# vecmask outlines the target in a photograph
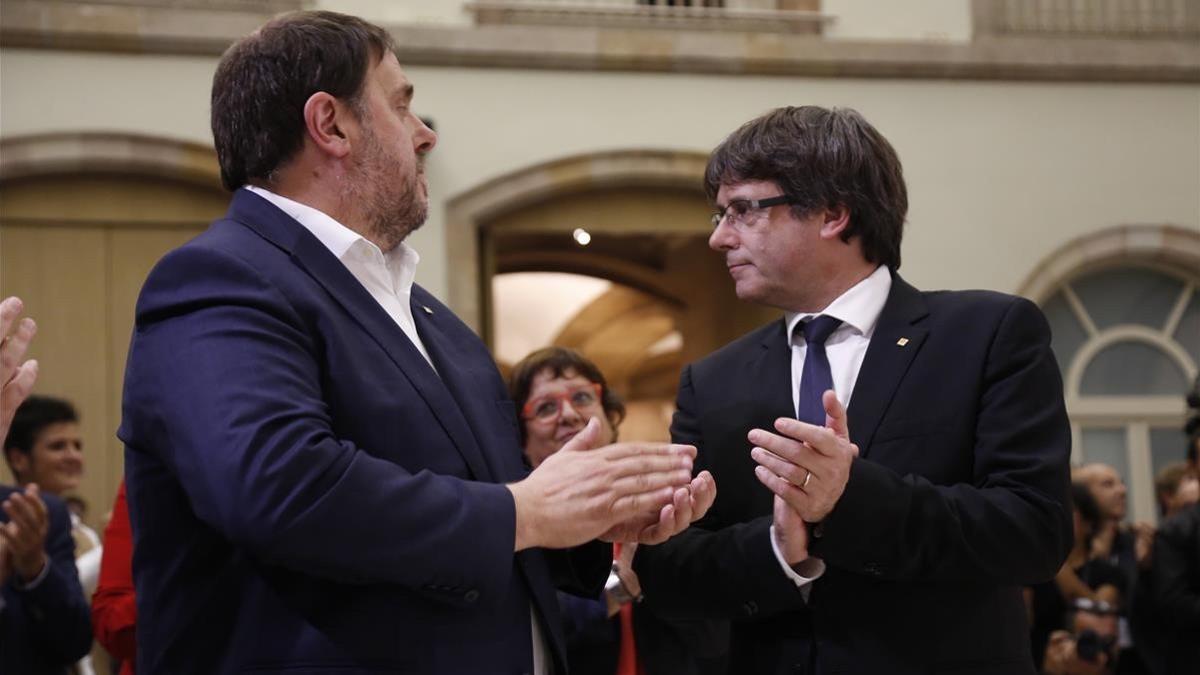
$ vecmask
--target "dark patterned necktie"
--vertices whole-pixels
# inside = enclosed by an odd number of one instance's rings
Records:
[[[843,321],[833,317],[820,315],[798,325],[797,329],[804,334],[806,345],[806,353],[802,369],[797,411],[797,420],[824,427],[826,419],[821,397],[825,391],[833,388],[832,374],[824,343]]]

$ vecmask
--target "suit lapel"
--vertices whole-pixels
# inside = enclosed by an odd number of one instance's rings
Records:
[[[361,327],[386,353],[424,399],[444,430],[459,450],[474,476],[482,480],[490,479],[492,475],[468,427],[458,404],[421,353],[388,314],[340,261],[318,240],[300,224],[266,200],[248,191],[240,190],[235,194],[229,217],[245,225],[290,253],[293,260],[334,298]]]
[[[486,421],[498,418],[494,408],[502,402],[488,392],[502,390],[494,363],[476,336],[467,329],[440,303],[426,303],[422,290],[414,286],[411,304],[418,333],[436,366],[443,382],[465,415],[464,423],[477,441],[477,448],[481,448],[479,460],[487,464],[491,476],[497,480],[514,480],[522,477],[513,473],[521,466],[521,453],[515,427],[499,429],[486,426]],[[486,451],[486,447],[499,440],[512,439],[511,447],[492,452]],[[511,462],[504,462],[500,452],[512,453]],[[473,344],[480,349],[469,349]]]
[[[442,379],[460,405],[475,437],[486,450],[481,455],[498,481],[516,480],[525,477],[517,429],[488,427],[486,421],[497,417],[492,407],[502,403],[512,405],[507,400],[499,401],[487,392],[503,391],[494,362],[477,337],[448,310],[419,287],[414,286],[411,304],[417,329]],[[553,587],[547,581],[553,577],[541,550],[526,550],[517,554],[516,559],[530,591],[532,602],[542,620],[542,628],[560,666],[565,663],[565,640]],[[513,409],[512,421],[519,425]],[[511,446],[505,447],[506,439],[511,440]]]
[[[754,409],[765,411],[768,415],[765,429],[772,430],[774,418],[782,417],[795,418],[796,412],[792,396],[791,363],[792,352],[790,339],[787,333],[786,321],[781,319],[769,325],[761,341],[761,351],[752,357],[747,369],[749,376],[748,382],[753,383],[751,395],[755,398]]]
[[[868,347],[862,366],[858,375],[848,412],[850,439],[860,447],[860,456],[868,456],[873,437],[893,398],[897,388],[923,344],[928,331],[920,322],[928,313],[927,306],[920,292],[905,282],[893,272],[893,284]]]

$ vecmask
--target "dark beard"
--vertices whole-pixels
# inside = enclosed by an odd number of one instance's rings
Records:
[[[418,157],[416,170],[405,178],[400,178],[383,155],[382,150],[373,133],[369,129],[364,138],[369,151],[356,162],[356,171],[347,191],[352,202],[350,206],[361,213],[370,238],[384,251],[389,251],[406,239],[409,234],[423,225],[428,215],[428,203],[418,197],[419,182],[423,176],[424,157]]]

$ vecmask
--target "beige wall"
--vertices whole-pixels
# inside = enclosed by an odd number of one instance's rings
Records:
[[[100,527],[113,499],[123,471],[123,449],[115,434],[120,421],[121,389],[137,294],[150,269],[164,253],[200,232],[204,223],[223,211],[223,198],[212,191],[147,177],[129,178],[63,176],[48,180],[26,180],[4,183],[0,198],[0,293],[20,295],[40,328],[29,355],[39,360],[39,377],[35,392],[70,399],[80,412],[86,472],[78,493],[89,503],[91,525]],[[7,466],[0,469],[0,482],[9,482]]]
[[[967,41],[971,36],[971,0],[908,0],[904,2],[880,2],[876,0],[811,0],[811,2],[792,3],[797,6],[817,5],[822,13],[834,17],[823,32],[826,37],[840,39]],[[473,15],[462,7],[466,3],[450,0],[432,0],[397,2],[393,0],[316,0],[315,7],[354,14],[382,23],[417,23],[447,25],[470,25]],[[782,6],[779,0],[726,0],[725,7],[740,9],[770,9]],[[600,0],[605,4],[620,5],[623,0]],[[542,0],[546,5],[554,5],[555,0]],[[562,5],[581,3],[557,0]],[[625,5],[634,5],[636,0],[624,0]]]
[[[380,24],[401,23],[469,25],[473,16],[462,8],[465,3],[452,0],[407,0],[403,1],[387,0],[315,0],[312,7],[357,15]]]
[[[907,0],[903,2],[880,2],[876,0],[821,0],[821,11],[835,18],[824,31],[824,37],[833,39],[894,40],[921,40],[963,42],[971,40],[971,0]]]
[[[738,124],[776,105],[807,103],[857,107],[893,141],[905,165],[911,204],[903,273],[925,287],[981,287],[1014,291],[1044,256],[1075,236],[1124,223],[1168,223],[1200,229],[1200,85],[1166,85],[854,80],[411,67],[418,109],[435,119],[441,139],[428,167],[433,205],[429,224],[413,238],[423,257],[419,279],[436,293],[443,293],[449,273],[442,230],[444,200],[504,173],[567,155],[619,148],[659,148],[706,151]],[[120,130],[208,142],[207,99],[214,58],[148,57],[0,49],[0,137],[54,130]]]

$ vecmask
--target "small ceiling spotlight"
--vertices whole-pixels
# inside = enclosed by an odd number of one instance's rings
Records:
[[[587,246],[590,242],[592,238],[589,232],[582,228],[577,228],[572,232],[572,237],[579,246]]]

